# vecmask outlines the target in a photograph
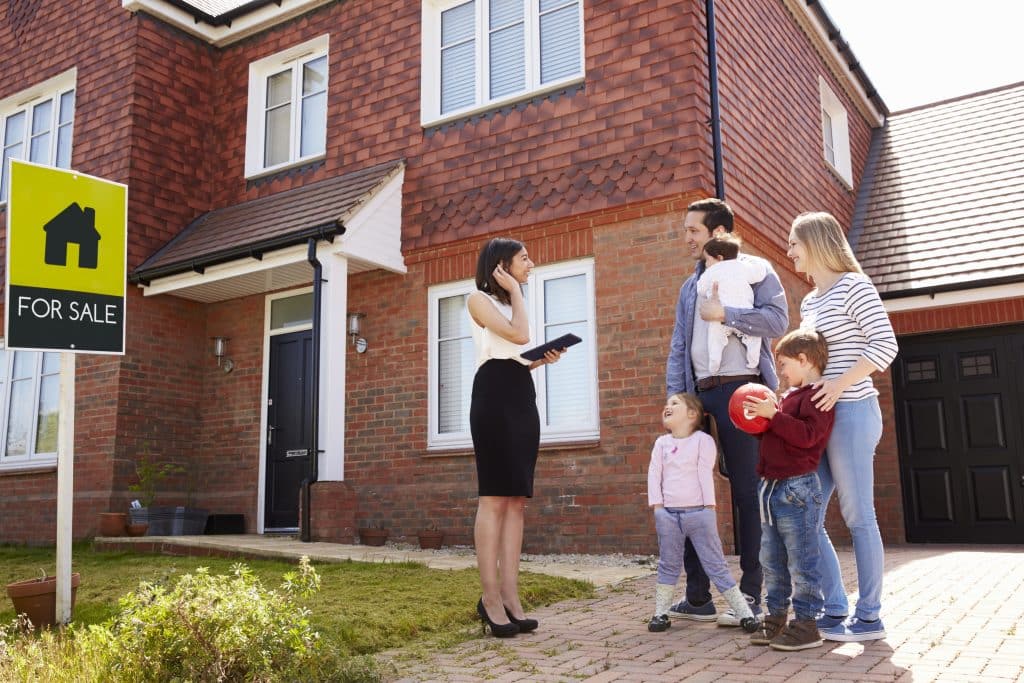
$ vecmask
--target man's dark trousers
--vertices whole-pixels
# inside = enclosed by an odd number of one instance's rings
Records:
[[[759,560],[761,531],[757,491],[758,481],[757,468],[759,443],[756,438],[737,429],[728,417],[728,402],[734,391],[745,382],[738,381],[723,384],[697,394],[707,412],[715,417],[729,479],[733,501],[738,511],[738,518],[733,521],[738,530],[740,563],[742,574],[739,585],[742,592],[753,597],[760,604],[763,576]],[[684,568],[687,576],[686,599],[692,605],[702,605],[711,599],[710,583],[689,540],[687,540],[684,552]]]

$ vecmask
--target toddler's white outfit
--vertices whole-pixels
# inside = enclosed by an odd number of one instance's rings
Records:
[[[748,309],[753,307],[754,295],[751,285],[761,281],[767,276],[767,266],[763,260],[741,254],[735,259],[720,261],[705,270],[699,279],[697,285],[698,297],[710,297],[713,283],[717,281],[719,298],[723,306]],[[751,336],[717,321],[708,322],[708,341],[709,369],[713,374],[719,371],[723,351],[727,344],[729,334],[735,334],[746,349],[747,368],[758,369],[762,338]]]

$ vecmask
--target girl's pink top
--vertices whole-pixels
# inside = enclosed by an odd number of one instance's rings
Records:
[[[716,444],[710,435],[700,430],[684,438],[676,438],[669,434],[659,437],[653,446],[648,475],[648,499],[651,506],[658,504],[673,508],[678,507],[713,506],[715,502],[713,471],[717,456]]]

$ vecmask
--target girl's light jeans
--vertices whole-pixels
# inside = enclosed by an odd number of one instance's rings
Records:
[[[719,591],[723,592],[736,585],[723,554],[722,545],[717,529],[716,514],[714,508],[656,508],[654,515],[659,545],[658,584],[676,585],[681,573],[685,541],[689,538],[698,556],[704,571]]]

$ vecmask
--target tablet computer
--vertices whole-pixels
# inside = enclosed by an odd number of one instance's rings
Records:
[[[522,358],[532,361],[541,360],[547,351],[564,349],[581,342],[583,340],[574,334],[568,333],[550,341],[525,351],[520,354]]]

